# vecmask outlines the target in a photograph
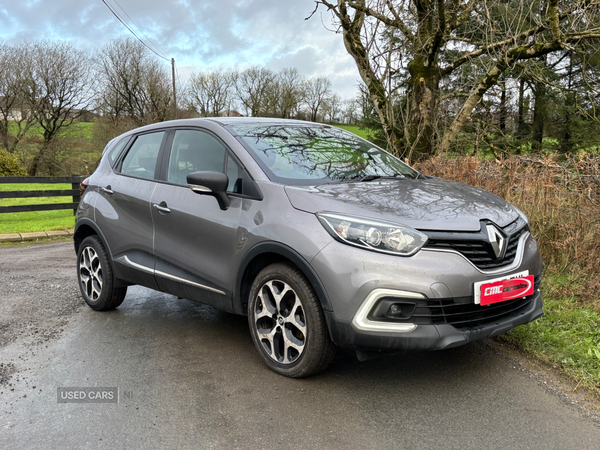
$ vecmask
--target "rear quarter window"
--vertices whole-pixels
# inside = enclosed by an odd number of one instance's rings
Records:
[[[108,150],[107,157],[111,166],[114,166],[115,161],[123,148],[125,146],[129,139],[128,137],[122,139]]]
[[[159,152],[165,132],[158,132],[145,134],[137,137],[129,150],[123,159],[119,172],[122,174],[147,179],[155,179],[157,161]]]

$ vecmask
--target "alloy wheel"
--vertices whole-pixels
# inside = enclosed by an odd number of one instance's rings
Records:
[[[281,364],[291,364],[298,360],[304,351],[306,343],[307,331],[306,320],[302,303],[295,291],[286,283],[280,280],[269,280],[259,289],[255,303],[254,318],[254,325],[258,335],[258,339],[264,350],[273,360]]]
[[[91,301],[97,301],[100,297],[102,293],[103,278],[102,277],[102,266],[98,255],[92,246],[87,246],[82,251],[80,257],[79,278],[83,290]]]

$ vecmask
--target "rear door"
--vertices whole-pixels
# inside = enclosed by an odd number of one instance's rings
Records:
[[[155,131],[135,136],[128,144],[129,147],[114,165],[114,171],[107,174],[100,183],[100,195],[96,204],[96,222],[102,231],[112,254],[118,278],[157,289],[154,277],[153,229],[150,199],[157,184],[155,179],[159,166],[159,153],[167,138],[166,131]]]
[[[200,301],[228,311],[232,311],[231,290],[234,278],[233,261],[239,236],[238,232],[242,201],[234,196],[228,210],[222,210],[214,197],[195,193],[187,186],[186,175],[196,171],[217,171],[226,173],[229,178],[229,192],[234,195],[241,184],[242,169],[223,142],[210,132],[198,129],[181,129],[175,131],[170,148],[165,156],[164,182],[157,185],[151,199],[155,235],[154,244],[156,280],[160,289],[182,297]]]

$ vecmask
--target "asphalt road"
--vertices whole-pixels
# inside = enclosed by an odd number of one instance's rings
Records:
[[[0,248],[0,449],[100,448],[226,448],[463,449],[600,449],[600,423],[569,403],[573,400],[544,388],[543,383],[496,347],[481,343],[441,352],[402,353],[359,363],[352,352],[343,351],[325,373],[305,380],[288,379],[271,372],[255,353],[245,318],[223,313],[212,308],[139,287],[130,288],[125,302],[118,310],[99,314],[81,304],[75,280],[75,256],[70,242]],[[118,387],[120,403],[90,404],[58,403],[58,387]]]

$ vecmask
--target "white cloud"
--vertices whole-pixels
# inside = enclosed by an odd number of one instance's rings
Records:
[[[159,51],[169,58],[174,57],[181,73],[217,67],[238,68],[259,65],[278,70],[284,67],[296,67],[304,76],[326,76],[330,78],[336,91],[345,97],[355,96],[358,75],[353,59],[345,51],[341,37],[323,26],[331,21],[326,13],[317,14],[309,20],[304,20],[314,9],[314,0],[281,1],[274,0],[106,0],[127,23],[131,24],[119,4],[143,32]],[[51,2],[33,1],[15,2],[0,8],[0,40],[12,43],[42,39],[60,39],[69,40],[80,49],[91,51],[98,49],[112,39],[131,35],[101,1],[85,2],[78,0],[55,0]]]

